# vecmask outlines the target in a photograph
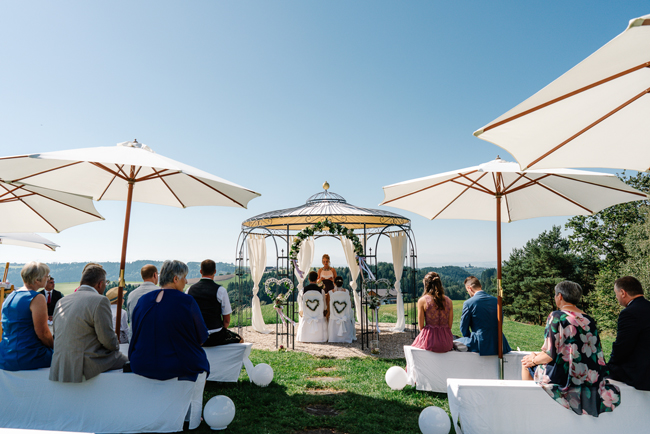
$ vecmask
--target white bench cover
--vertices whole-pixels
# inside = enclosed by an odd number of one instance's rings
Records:
[[[441,393],[447,393],[447,378],[484,379],[499,379],[499,361],[497,356],[481,356],[477,353],[452,351],[445,353],[437,353],[410,346],[404,346],[404,351],[407,363],[408,384],[415,385],[417,390],[430,391]],[[514,351],[504,355],[504,379],[521,379],[521,360],[528,352]]]
[[[0,370],[0,389],[3,403],[0,407],[0,427],[7,428],[106,433],[174,432],[182,430],[185,419],[188,414],[190,429],[198,427],[201,419],[205,373],[200,375],[196,382],[172,380],[162,381],[149,379],[135,374],[118,371],[109,371],[82,383],[62,383],[49,380],[49,368],[13,372]]]
[[[612,412],[600,414],[598,418],[586,415],[577,415],[556,402],[538,385],[532,381],[448,379],[448,401],[457,434],[523,433],[527,434],[540,433],[548,434],[549,431],[603,433],[636,433],[647,432],[650,425],[650,392],[637,390],[620,382],[610,381],[621,389],[621,405]]]
[[[211,367],[207,381],[224,382],[237,382],[242,368],[242,364],[246,365],[247,372],[254,367],[249,359],[249,357],[253,344],[251,343],[238,343],[212,347],[204,347],[205,352]],[[129,344],[120,344],[120,351],[124,354],[128,356],[128,350]]]

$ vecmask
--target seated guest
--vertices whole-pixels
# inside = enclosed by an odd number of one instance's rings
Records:
[[[323,294],[323,297],[325,302],[325,306],[329,306],[329,297],[327,293],[317,284],[319,278],[319,274],[314,271],[310,271],[308,275],[309,284],[303,288],[302,293],[299,298],[302,299],[302,295],[309,291],[317,291]],[[329,318],[327,309],[325,309],[325,315]],[[304,312],[299,311],[299,315],[302,317]]]
[[[131,331],[127,321],[127,312],[123,309],[121,309],[120,332],[120,343],[128,343],[130,339]],[[118,287],[114,287],[106,292],[106,296],[109,300],[111,304],[112,322],[113,330],[116,323],[117,311]]]
[[[229,300],[228,294],[225,288],[214,282],[214,277],[216,273],[216,265],[214,261],[207,259],[202,262],[200,267],[201,279],[196,283],[190,287],[187,293],[194,298],[200,309],[204,321],[208,329],[209,337],[203,344],[204,347],[209,347],[234,343],[243,343],[243,339],[237,334],[227,329],[230,323],[232,310]]]
[[[58,302],[54,312],[53,327],[56,338],[49,379],[53,381],[80,383],[84,377],[88,380],[108,370],[121,369],[128,359],[119,350],[118,340],[113,328],[110,301],[103,295],[106,285],[106,272],[102,267],[90,266],[84,270],[78,290],[63,298]]]
[[[39,292],[44,295],[46,299],[47,303],[48,317],[48,321],[52,321],[54,309],[56,304],[63,296],[63,294],[55,289],[55,282],[54,278],[50,276],[43,290]]]
[[[614,284],[614,291],[619,304],[624,307],[619,316],[616,340],[613,344],[611,355],[608,365],[611,378],[621,381],[640,390],[650,390],[650,301],[644,298],[642,285],[635,277],[627,276],[616,280]]]
[[[480,281],[475,276],[471,276],[465,279],[465,287],[471,298],[464,302],[460,322],[460,330],[463,337],[455,340],[467,346],[468,351],[473,352],[478,352],[481,356],[498,355],[498,328],[497,305],[497,298],[486,293],[482,289]],[[511,349],[505,336],[502,336],[503,342],[503,353],[509,353]]]
[[[332,288],[332,291],[339,292],[345,292],[348,290],[344,288],[343,287],[343,279],[341,276],[337,276],[334,280],[334,284],[335,286],[333,290]]]
[[[184,380],[196,381],[199,373],[209,372],[210,366],[202,346],[208,337],[208,330],[203,320],[200,309],[193,297],[183,292],[187,280],[188,266],[182,262],[168,259],[161,267],[159,281],[161,288],[143,295],[138,302],[133,312],[132,339],[129,348],[129,356],[132,372],[152,379],[165,380],[177,377]]]
[[[156,267],[150,263],[141,268],[141,276],[143,280],[143,283],[135,289],[129,293],[127,301],[128,320],[129,324],[132,324],[132,314],[139,299],[143,295],[154,290],[159,289],[158,285],[158,271]]]
[[[595,321],[576,306],[582,295],[582,290],[579,284],[569,281],[562,281],[555,286],[555,303],[559,310],[550,313],[546,323],[544,344],[541,352],[528,355],[522,359],[522,380],[535,380],[557,402],[579,415],[586,414],[596,417],[601,413],[613,411],[620,403],[620,391],[616,386],[607,384],[605,378],[608,374]]]
[[[45,297],[38,293],[38,289],[43,288],[48,281],[49,267],[45,264],[37,262],[28,262],[21,271],[24,286],[8,295],[2,306],[2,339],[0,343],[0,369],[10,371],[28,370],[49,367],[51,363],[52,356],[53,338],[47,324],[48,311]]]
[[[444,290],[439,275],[434,272],[429,272],[424,278],[424,291],[423,296],[419,299],[417,304],[418,318],[418,325],[420,332],[411,346],[435,352],[442,353],[453,350],[453,337],[451,332],[451,328],[453,321],[453,308],[451,300],[444,294]]]

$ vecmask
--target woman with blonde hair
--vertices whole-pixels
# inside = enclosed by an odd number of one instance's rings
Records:
[[[21,271],[24,286],[11,293],[6,299],[2,307],[2,323],[3,331],[0,343],[0,369],[10,371],[27,370],[50,367],[53,351],[53,337],[47,325],[48,314],[45,296],[37,291],[45,286],[48,280],[50,270],[47,265],[39,262],[28,262]]]
[[[411,346],[434,352],[441,353],[447,352],[453,350],[453,337],[451,332],[451,328],[453,321],[453,309],[451,300],[444,294],[444,290],[439,274],[434,272],[429,272],[424,278],[424,289],[423,296],[419,299],[417,304],[418,318],[418,325],[420,332]]]
[[[336,272],[334,268],[330,266],[330,258],[328,254],[324,254],[322,258],[323,267],[318,270],[318,282],[322,282],[325,287],[325,294],[335,288],[334,281],[337,276]]]

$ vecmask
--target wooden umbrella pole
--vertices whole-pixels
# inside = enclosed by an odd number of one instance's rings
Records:
[[[127,197],[126,210],[122,248],[120,266],[120,274],[118,288],[117,310],[115,330],[119,344],[120,341],[121,311],[123,300],[123,291],[125,287],[125,281],[124,276],[125,272],[126,254],[130,219],[134,182],[135,181],[129,180]]]
[[[496,198],[497,213],[496,214],[497,226],[496,230],[497,234],[497,305],[498,327],[498,356],[500,360],[500,376],[503,380],[503,323],[502,300],[502,268],[501,245],[501,193],[497,193]]]

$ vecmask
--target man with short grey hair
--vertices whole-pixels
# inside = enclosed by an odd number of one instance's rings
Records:
[[[127,303],[128,321],[131,325],[133,312],[141,296],[154,290],[161,289],[157,286],[159,277],[157,268],[151,264],[147,264],[141,268],[141,275],[143,280],[142,284],[128,294]]]
[[[53,381],[80,383],[84,378],[88,380],[105,371],[122,368],[128,358],[120,352],[118,340],[111,323],[112,317],[109,299],[103,295],[106,285],[106,272],[102,267],[90,266],[84,270],[78,290],[62,299],[57,303],[54,314],[53,329],[56,336],[49,379]]]

